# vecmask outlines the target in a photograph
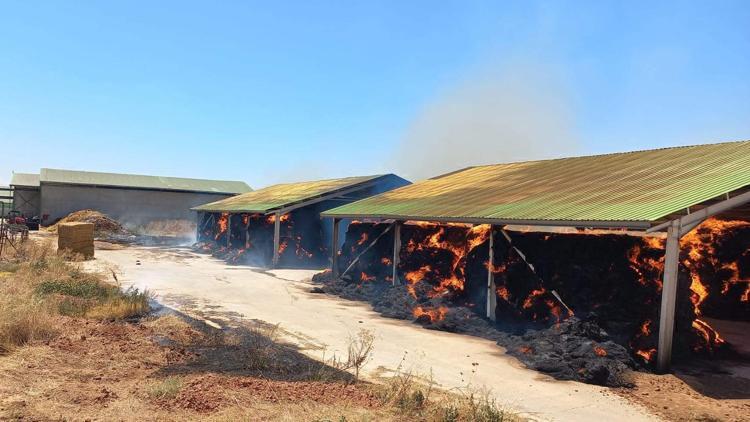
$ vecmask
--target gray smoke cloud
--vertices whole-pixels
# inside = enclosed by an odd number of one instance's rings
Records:
[[[574,133],[574,122],[568,94],[563,83],[551,73],[543,73],[542,66],[514,65],[505,67],[499,72],[485,72],[473,76],[439,96],[424,108],[409,128],[397,149],[394,161],[400,175],[412,180],[424,179],[472,165],[487,164],[557,157],[579,152],[579,144]]]

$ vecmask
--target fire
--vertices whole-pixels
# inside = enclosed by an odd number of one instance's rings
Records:
[[[408,283],[407,289],[412,297],[416,298],[416,293],[414,289],[414,285],[423,279],[427,273],[432,271],[431,265],[423,265],[420,269],[408,272],[404,276],[404,277]]]
[[[218,220],[217,219],[217,223],[219,230],[215,237],[215,240],[218,240],[226,231],[227,233],[228,225],[228,218],[229,214],[227,213],[222,213]]]
[[[472,227],[469,231],[467,241],[467,253],[471,251],[486,241],[489,237],[491,226],[489,225],[477,225]]]
[[[607,355],[607,351],[603,348],[599,346],[594,346],[594,351],[597,356],[602,357],[608,356]]]
[[[651,332],[650,326],[652,322],[651,320],[647,320],[641,325],[640,329],[640,333],[644,336],[648,336],[652,333]]]
[[[276,214],[270,214],[266,219],[267,224],[268,223],[275,223],[276,219]],[[279,222],[283,223],[288,221],[290,217],[290,214],[282,214],[280,218]]]
[[[283,255],[284,253],[284,252],[288,246],[288,239],[282,239],[280,243],[278,252],[279,256]]]
[[[530,354],[534,352],[534,350],[532,347],[528,346],[522,346],[518,348],[518,350],[519,352],[525,354]]]
[[[709,294],[708,290],[706,288],[702,283],[699,276],[695,273],[691,273],[691,281],[690,290],[692,291],[691,300],[694,306],[694,311],[697,316],[701,315],[701,311],[700,307],[701,303],[705,301]]]
[[[373,275],[369,275],[364,272],[361,272],[360,279],[361,281],[366,282],[373,281],[377,278]]]
[[[543,287],[538,289],[533,290],[525,300],[523,304],[523,308],[526,309],[531,308],[533,305],[533,301],[535,297],[540,296],[547,292],[546,291]]]
[[[360,238],[357,242],[357,245],[363,245],[368,239],[368,233],[366,232],[362,232]]]
[[[448,308],[444,306],[440,306],[437,308],[429,308],[420,306],[414,307],[413,313],[414,317],[418,319],[425,316],[429,318],[431,322],[440,321],[444,319],[448,311]]]
[[[500,296],[503,300],[508,301],[510,296],[509,292],[505,286],[499,286],[496,291],[498,296]]]
[[[709,351],[711,351],[711,346],[719,345],[725,342],[715,330],[707,323],[700,319],[696,319],[692,322],[692,327],[698,332],[699,332],[709,347]],[[696,351],[701,350],[701,345],[695,346]]]
[[[391,265],[392,262],[390,258],[386,257],[382,257],[384,258],[381,258],[381,263],[384,265]]]
[[[640,350],[635,351],[636,355],[640,356],[647,363],[653,362],[652,361],[657,351],[654,347],[650,349]]]
[[[463,291],[465,282],[461,264],[469,253],[487,240],[490,233],[490,225],[483,225],[471,226],[464,224],[455,224],[415,223],[414,225],[425,228],[438,228],[435,232],[428,235],[420,242],[414,239],[409,239],[406,248],[407,252],[447,250],[453,255],[450,264],[450,274],[432,274],[438,277],[438,283],[428,295],[430,297],[436,297],[452,291]],[[467,228],[464,239],[459,242],[452,242],[447,239],[446,227]],[[426,274],[424,267],[406,274],[406,279],[413,284],[423,279]]]

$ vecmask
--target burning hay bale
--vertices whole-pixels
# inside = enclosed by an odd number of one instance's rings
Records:
[[[196,251],[209,253],[231,264],[261,266],[268,266],[272,263],[274,248],[274,228],[276,215],[248,214],[210,213],[199,226],[197,243],[192,247]],[[328,249],[323,242],[322,225],[319,218],[309,209],[299,209],[280,216],[279,266],[306,267],[320,268],[326,264],[328,257]]]
[[[466,333],[494,340],[527,365],[561,379],[572,379],[607,385],[622,385],[625,369],[653,363],[656,355],[664,249],[664,240],[657,238],[583,232],[577,233],[495,232],[495,262],[487,263],[489,227],[452,224],[407,223],[402,226],[398,273],[402,285],[391,286],[393,235],[387,232],[374,248],[364,251],[371,241],[388,229],[388,224],[354,223],[349,226],[339,262],[339,272],[343,272],[360,255],[359,260],[339,279],[333,279],[328,272],[315,277],[326,292],[352,299],[369,301],[377,311],[389,317],[411,319],[429,328]],[[679,298],[674,349],[677,360],[695,355],[716,356],[728,351],[727,344],[700,316],[739,315],[747,317],[750,223],[709,221],[684,239],[678,288]],[[496,276],[496,324],[484,319],[489,267]],[[722,311],[714,311],[712,303],[721,304]]]

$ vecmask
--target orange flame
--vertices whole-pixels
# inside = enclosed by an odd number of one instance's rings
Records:
[[[215,237],[215,240],[217,240],[227,231],[228,227],[228,218],[229,214],[227,213],[222,213],[217,221],[218,226],[219,230]]]
[[[652,362],[655,356],[657,351],[654,347],[650,349],[638,350],[634,353],[639,356],[647,363],[648,363]]]
[[[270,214],[266,219],[267,224],[268,223],[275,223],[276,219],[276,214]],[[290,214],[282,214],[280,218],[280,223],[286,222],[290,219]]]
[[[368,239],[368,233],[366,232],[362,232],[360,238],[357,242],[357,245],[361,245],[365,243]]]
[[[594,351],[597,356],[602,357],[608,356],[607,355],[607,351],[603,348],[599,346],[594,346]]]
[[[413,314],[415,318],[419,318],[425,316],[427,316],[432,322],[439,321],[443,320],[448,312],[448,308],[444,306],[441,306],[437,308],[429,308],[418,306],[413,310]]]

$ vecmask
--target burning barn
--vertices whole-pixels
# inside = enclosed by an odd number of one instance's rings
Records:
[[[213,253],[231,263],[264,266],[306,267],[319,268],[327,265],[331,242],[334,237],[331,222],[322,220],[320,216],[321,212],[345,204],[407,185],[408,181],[392,174],[279,184],[245,194],[195,207],[193,210],[198,211],[198,228],[196,249]]]
[[[608,384],[612,368],[599,363],[614,357],[628,365],[653,365],[666,372],[673,356],[712,356],[732,352],[729,343],[711,326],[714,319],[750,322],[750,142],[726,143],[571,158],[470,167],[323,212],[336,225],[342,219],[351,219],[341,251],[334,251],[332,271],[318,277],[328,291],[355,298],[370,300],[383,314],[415,320],[433,328],[467,332],[496,339],[510,352],[532,367],[568,378]]]

